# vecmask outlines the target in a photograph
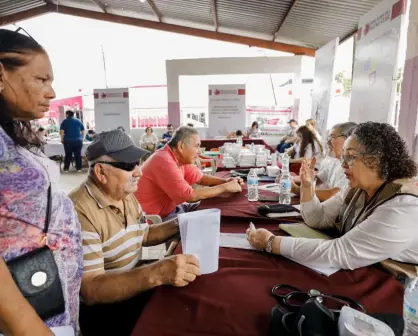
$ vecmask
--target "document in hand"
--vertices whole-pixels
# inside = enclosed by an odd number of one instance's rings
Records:
[[[193,255],[200,261],[201,274],[207,274],[212,273],[218,270],[218,269],[220,234],[220,209],[206,209],[208,210],[203,210],[186,213],[178,215],[179,224],[182,246],[183,253]]]

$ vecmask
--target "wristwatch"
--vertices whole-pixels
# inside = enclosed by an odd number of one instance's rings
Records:
[[[268,253],[272,253],[273,243],[273,242],[276,237],[277,236],[273,235],[268,239],[267,245],[265,249],[266,252]]]

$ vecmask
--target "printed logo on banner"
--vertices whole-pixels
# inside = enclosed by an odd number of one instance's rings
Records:
[[[364,30],[363,32],[364,36],[367,36],[369,32],[373,31],[373,30],[387,22],[395,19],[401,15],[406,13],[406,0],[400,0],[394,4],[393,4],[392,8],[388,9],[384,12],[379,15],[372,20],[368,22],[364,25]],[[360,27],[357,33],[357,40],[360,40],[362,35],[362,30]]]

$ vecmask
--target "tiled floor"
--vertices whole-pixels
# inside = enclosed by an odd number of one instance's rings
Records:
[[[67,173],[61,173],[60,186],[63,191],[67,193],[67,194],[80,185],[86,180],[88,175],[87,170],[83,170],[80,174],[74,170],[71,170]],[[165,244],[155,246],[151,247],[142,249],[142,259],[159,259],[163,258],[166,252]]]

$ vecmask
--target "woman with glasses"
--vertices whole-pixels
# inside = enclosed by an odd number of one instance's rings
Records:
[[[83,265],[80,226],[74,207],[71,201],[58,187],[60,173],[57,165],[41,152],[41,140],[32,133],[30,121],[44,117],[49,108],[50,101],[56,97],[52,87],[53,75],[52,67],[47,52],[34,39],[21,33],[20,29],[15,32],[0,28],[0,226],[0,330],[7,335],[52,335],[17,289],[21,283],[13,284],[3,259],[12,270],[11,264],[23,258],[32,262],[32,266],[38,265],[28,253],[47,246],[53,256],[45,267],[54,268],[58,273],[61,286],[55,286],[57,297],[61,298],[57,307],[62,313],[50,314],[43,320],[48,327],[70,326],[78,333],[79,295]],[[31,267],[26,269],[28,274],[20,276],[24,278],[28,275],[34,288],[45,285],[47,274],[43,273],[30,274]],[[49,296],[47,300],[42,299],[41,305],[47,310],[53,300]]]
[[[301,166],[301,212],[307,225],[316,229],[338,229],[340,238],[327,240],[284,237],[277,237],[265,229],[247,231],[250,243],[256,248],[288,257],[296,261],[319,267],[334,267],[344,269],[355,269],[380,262],[396,275],[416,276],[418,268],[418,231],[416,222],[418,217],[418,187],[414,178],[417,174],[417,166],[409,154],[405,143],[393,127],[387,124],[372,122],[366,122],[357,126],[350,137],[345,141],[342,159],[342,164],[349,186],[322,204],[316,195],[313,184],[314,174],[312,167],[306,161]]]

